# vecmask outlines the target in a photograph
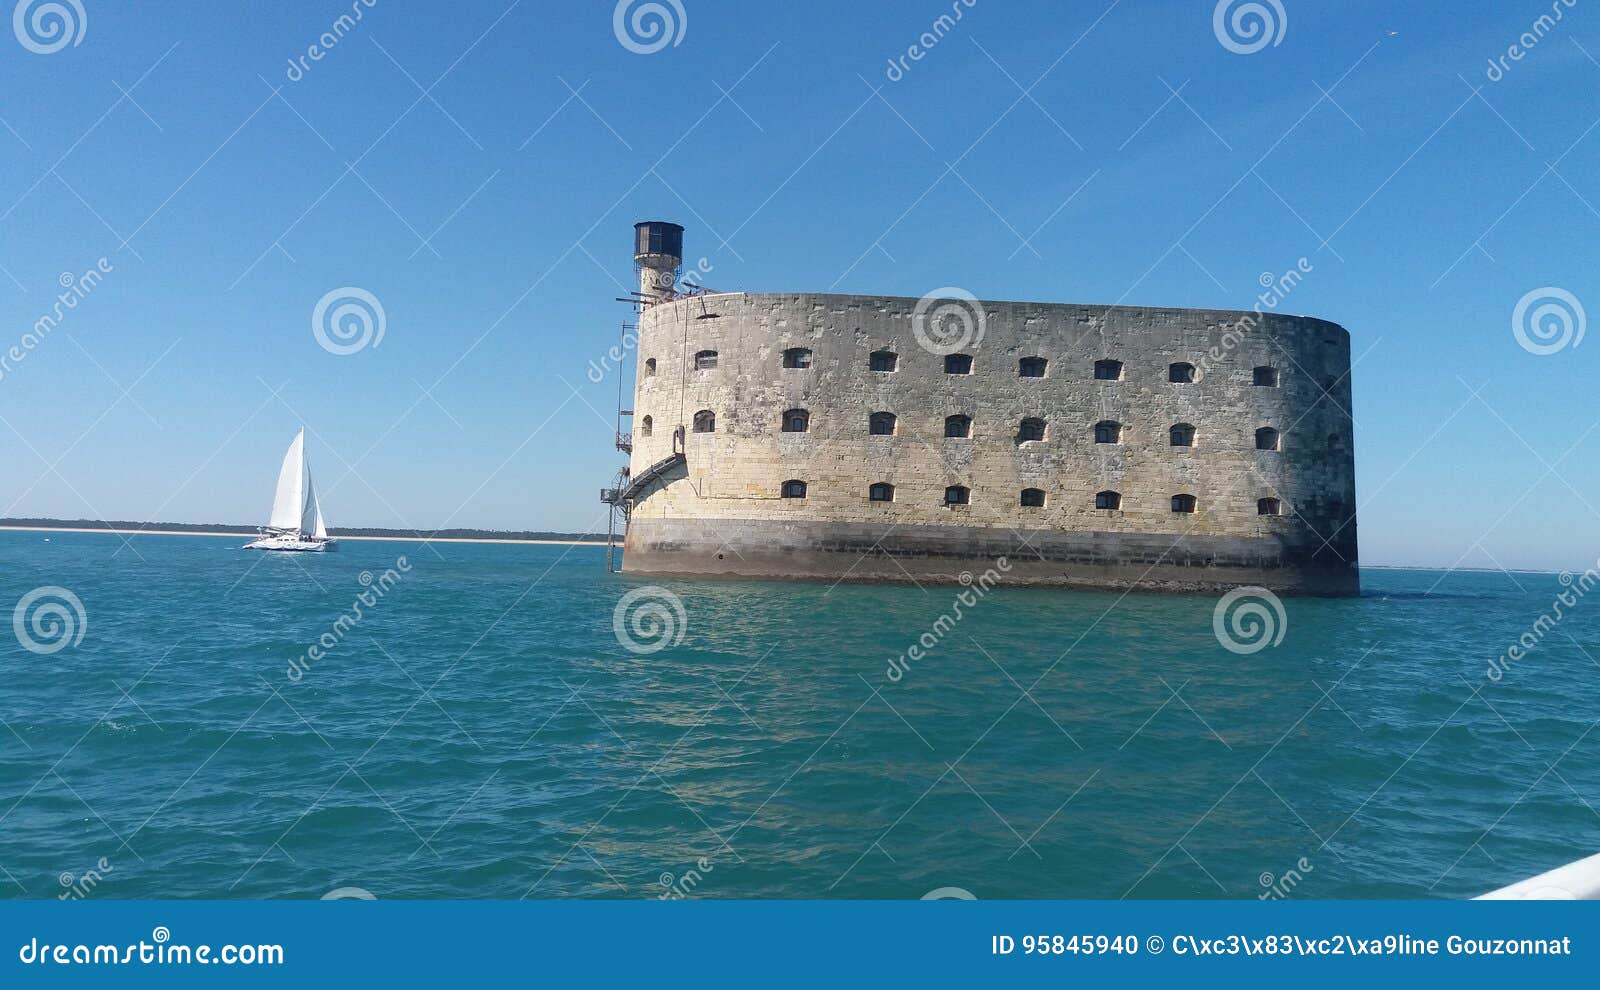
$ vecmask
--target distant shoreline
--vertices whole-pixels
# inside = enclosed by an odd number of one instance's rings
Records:
[[[256,539],[260,535],[256,532],[234,531],[224,532],[174,529],[135,529],[100,527],[68,527],[0,525],[0,531],[50,533],[77,533],[123,535],[165,535]],[[427,542],[436,543],[497,544],[559,545],[574,546],[585,545],[604,546],[606,541],[597,539],[575,540],[499,538],[436,537],[397,535],[372,536],[334,535],[333,540]]]

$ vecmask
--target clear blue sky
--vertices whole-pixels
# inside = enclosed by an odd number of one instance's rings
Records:
[[[1308,258],[1315,270],[1282,309],[1337,320],[1352,332],[1363,561],[1559,569],[1600,554],[1599,340],[1540,357],[1513,337],[1513,309],[1533,289],[1563,288],[1600,315],[1600,12],[1582,0],[1492,82],[1488,67],[1553,7],[1550,0],[1410,4],[1285,0],[1280,43],[1240,55],[1218,41],[1211,0],[979,0],[909,71],[888,72],[951,2],[761,4],[687,0],[681,42],[650,55],[629,51],[614,34],[612,2],[376,2],[352,31],[292,82],[288,70],[350,2],[128,4],[82,0],[87,23],[78,44],[38,55],[0,29],[0,307],[7,349],[52,309],[62,273],[112,268],[58,329],[0,377],[0,515],[263,522],[279,456],[302,421],[333,524],[586,530],[603,526],[596,493],[621,463],[610,443],[616,379],[586,380],[627,311],[611,299],[631,284],[630,224],[648,216],[683,222],[688,255],[708,258],[716,288],[917,294],[956,284],[982,297],[1248,309],[1261,276]],[[372,292],[387,314],[382,346],[339,357],[317,345],[310,314],[326,292],[346,285]]]

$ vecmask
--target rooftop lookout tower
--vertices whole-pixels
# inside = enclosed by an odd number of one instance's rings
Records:
[[[684,229],[681,225],[663,221],[646,221],[635,224],[635,241],[634,262],[640,281],[640,296],[647,305],[672,298],[682,263],[682,248]]]

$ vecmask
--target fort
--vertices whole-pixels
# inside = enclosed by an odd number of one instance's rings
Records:
[[[653,220],[635,226],[639,316],[631,431],[617,433],[631,463],[601,496],[627,518],[621,568],[642,575],[968,583],[1002,556],[1010,563],[1005,584],[1202,593],[1255,584],[1285,594],[1358,594],[1349,333],[1334,323],[1262,310],[1242,312],[979,300],[948,287],[919,298],[830,294],[716,292],[678,285],[683,227]]]

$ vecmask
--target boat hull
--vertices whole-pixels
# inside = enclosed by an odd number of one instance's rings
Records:
[[[323,540],[312,540],[290,537],[266,537],[245,545],[243,549],[285,552],[299,552],[322,553],[335,550],[336,541],[331,539]]]

